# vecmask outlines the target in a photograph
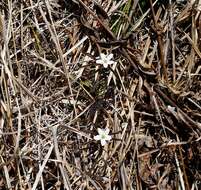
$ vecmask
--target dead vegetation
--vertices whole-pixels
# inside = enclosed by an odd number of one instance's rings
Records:
[[[201,100],[201,63],[201,0],[195,0],[184,1],[138,0],[45,0],[10,1],[0,2],[0,104],[1,108],[0,117],[0,189],[39,189],[96,190],[167,189],[196,190],[201,189]],[[110,129],[111,139],[106,146],[101,146],[100,142],[94,140],[98,128],[106,128]],[[96,59],[101,53],[113,54],[115,63],[107,68],[96,64]]]

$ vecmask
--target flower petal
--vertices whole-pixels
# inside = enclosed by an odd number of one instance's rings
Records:
[[[101,141],[101,145],[104,146],[106,144],[106,140],[102,139]]]
[[[108,128],[105,129],[105,134],[107,134],[108,136],[110,129]]]
[[[99,135],[102,136],[100,135],[105,134],[103,130],[100,128],[97,129]]]
[[[106,56],[104,53],[100,53],[100,57],[102,60],[106,59],[107,54]]]
[[[101,140],[101,136],[100,135],[96,135],[95,137],[94,135],[94,140],[98,140],[96,141]]]
[[[109,135],[107,135],[106,137],[105,135],[105,140],[109,141],[113,138]]]
[[[110,63],[110,65],[115,63],[115,61],[111,60],[109,61],[108,62],[108,66]]]
[[[113,54],[112,53],[108,55],[107,58],[109,60],[111,60],[113,58]]]
[[[103,62],[104,69],[105,68],[109,67],[108,66],[108,63],[107,62]]]
[[[97,62],[95,63],[99,64],[103,64],[103,60],[100,59],[95,61]]]
[[[167,109],[171,112],[175,112],[175,107],[173,107],[169,105],[168,104]]]

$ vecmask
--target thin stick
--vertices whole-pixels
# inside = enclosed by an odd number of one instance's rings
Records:
[[[155,25],[155,29],[157,36],[158,46],[159,44],[160,60],[161,66],[163,70],[164,78],[167,83],[168,80],[167,69],[165,65],[164,56],[163,46],[161,34],[161,31],[157,22],[155,12],[153,6],[152,0],[150,0],[150,4],[152,12],[154,24]]]
[[[39,172],[37,173],[35,181],[33,185],[32,190],[35,190],[36,189],[40,179],[42,175],[42,173],[50,156],[52,152],[54,146],[52,144],[51,147],[49,149],[48,153],[46,155],[42,165],[40,168]]]

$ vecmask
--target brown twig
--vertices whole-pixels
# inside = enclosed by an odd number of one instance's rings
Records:
[[[163,70],[164,78],[167,83],[168,79],[167,70],[165,63],[164,54],[164,47],[162,41],[162,32],[156,19],[155,10],[154,12],[153,4],[152,0],[150,0],[150,4],[152,12],[154,24],[155,26],[155,31],[157,35],[157,39],[159,47],[160,56],[160,60],[161,66]]]

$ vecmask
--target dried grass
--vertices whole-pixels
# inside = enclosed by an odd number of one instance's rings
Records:
[[[197,190],[201,188],[201,92],[200,78],[201,62],[201,0],[178,1],[110,0],[105,1],[99,0],[41,0],[16,1],[0,2],[0,104],[1,108],[0,117],[0,189],[51,189],[84,190],[101,189],[105,190],[158,189],[176,189]],[[116,64],[106,69],[95,64],[96,57],[102,52],[113,53]],[[104,147],[92,138],[97,134],[97,128],[109,128],[113,139]]]

